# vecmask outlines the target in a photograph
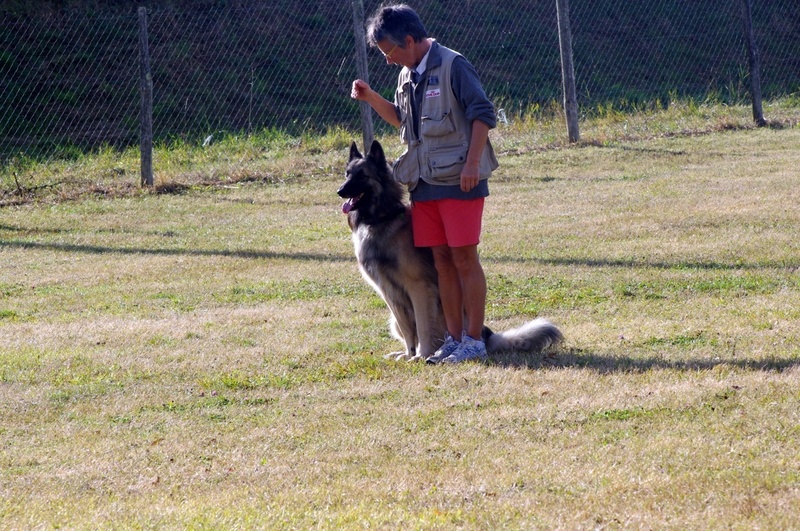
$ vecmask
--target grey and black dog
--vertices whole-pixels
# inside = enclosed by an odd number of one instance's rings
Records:
[[[432,356],[444,340],[446,328],[441,306],[436,273],[431,249],[414,247],[411,223],[411,211],[404,201],[404,187],[395,180],[380,143],[374,140],[366,157],[360,153],[355,143],[351,145],[345,180],[337,194],[346,200],[341,209],[347,215],[359,268],[363,276],[388,305],[391,313],[390,323],[393,334],[405,344],[405,351],[392,353],[386,356],[397,359],[424,360]],[[563,340],[562,333],[549,321],[539,318],[511,330],[496,333],[484,326],[482,334],[489,353],[508,350],[539,352]]]

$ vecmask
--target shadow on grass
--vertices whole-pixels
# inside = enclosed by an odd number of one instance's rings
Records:
[[[756,262],[752,263],[711,261],[686,261],[678,259],[674,262],[666,261],[626,259],[600,259],[565,257],[546,258],[542,257],[502,255],[484,255],[481,259],[485,264],[498,263],[524,263],[554,266],[605,267],[633,269],[637,268],[711,270],[800,269],[800,260],[774,262]],[[306,261],[315,260],[337,262],[354,261],[353,254],[334,254],[286,253],[255,250],[199,250],[172,248],[139,248],[40,242],[21,240],[10,240],[0,239],[0,248],[42,249],[46,250],[90,254],[108,254],[112,253],[131,254],[207,256],[217,256],[258,259],[269,259],[280,258]],[[0,224],[0,231],[14,232],[27,235],[73,233],[77,229],[52,229],[36,227],[25,227]],[[167,231],[160,236],[175,236],[172,232]],[[116,230],[100,231],[101,232],[126,232]]]
[[[619,373],[643,373],[648,371],[661,369],[692,372],[714,369],[719,366],[751,371],[782,372],[793,367],[800,366],[800,358],[732,359],[713,358],[674,360],[652,357],[635,358],[627,356],[618,356],[596,353],[572,348],[567,350],[540,355],[534,355],[519,353],[500,353],[490,356],[488,364],[497,366],[523,369],[560,368],[574,368],[592,370],[600,374]]]
[[[168,248],[113,247],[107,246],[37,242],[18,240],[0,240],[0,248],[36,249],[87,254],[128,254],[198,256],[215,256],[256,259],[289,259],[305,261],[317,260],[331,262],[350,262],[355,260],[352,254],[336,254],[290,253],[242,249],[242,250],[215,249],[203,250]],[[662,262],[642,260],[602,260],[567,258],[528,258],[508,256],[504,257],[491,257],[483,260],[484,262],[535,263],[546,265],[602,267],[674,269],[736,270],[785,268],[794,269],[800,268],[800,261],[792,262],[738,263],[676,261],[672,262]]]
[[[335,254],[293,253],[249,250],[245,249],[237,250],[222,249],[218,250],[207,250],[163,248],[111,247],[103,246],[36,242],[0,240],[0,249],[7,248],[34,249],[75,253],[96,254],[122,254],[133,255],[137,254],[165,256],[207,256],[258,259],[286,259],[303,261],[354,262],[355,259],[352,254]]]
[[[800,267],[800,260],[793,261],[746,263],[742,262],[730,263],[711,261],[705,262],[677,260],[673,262],[648,260],[571,258],[567,257],[559,258],[514,257],[509,256],[482,257],[483,263],[523,263],[527,262],[555,266],[613,267],[630,269],[641,268],[651,268],[667,270],[677,269],[708,270],[749,270],[783,268],[795,269]]]

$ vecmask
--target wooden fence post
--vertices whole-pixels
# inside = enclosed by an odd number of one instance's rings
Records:
[[[568,0],[556,0],[560,50],[562,71],[562,83],[565,113],[566,117],[569,141],[573,143],[579,141],[578,110],[573,60],[572,41],[569,16],[569,7]]]
[[[366,39],[364,25],[365,18],[363,0],[352,0],[356,59],[357,67],[358,77],[369,84],[369,75],[367,57]],[[372,110],[368,102],[360,101],[360,108],[364,149],[368,150],[374,138],[374,131],[372,117]]]
[[[742,16],[744,26],[745,40],[748,49],[751,95],[754,122],[760,127],[767,125],[763,115],[760,72],[760,59],[754,33],[752,19],[752,0],[741,0]]]
[[[147,9],[143,6],[138,8],[139,30],[140,82],[141,103],[140,112],[140,127],[141,179],[140,186],[153,186],[152,150],[153,142],[153,84],[150,64],[147,24]]]

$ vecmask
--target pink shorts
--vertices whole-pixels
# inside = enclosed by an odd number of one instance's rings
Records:
[[[445,199],[412,203],[412,220],[414,243],[416,247],[432,247],[444,245],[451,247],[460,247],[479,244],[480,238],[484,198],[465,200]]]

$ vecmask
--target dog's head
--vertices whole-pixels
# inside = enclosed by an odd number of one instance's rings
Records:
[[[373,141],[369,152],[365,158],[359,151],[354,141],[351,145],[349,159],[345,173],[346,181],[339,187],[338,195],[346,200],[342,207],[342,211],[346,214],[359,209],[362,205],[367,206],[374,197],[380,194],[381,182],[389,171],[382,147],[378,141]]]
[[[338,195],[346,200],[342,206],[342,210],[344,214],[357,213],[361,220],[368,223],[382,218],[397,211],[402,205],[403,188],[394,180],[391,169],[387,161],[381,144],[374,140],[366,157],[360,153],[355,143],[351,144],[349,159],[345,173],[345,181],[338,190]]]

